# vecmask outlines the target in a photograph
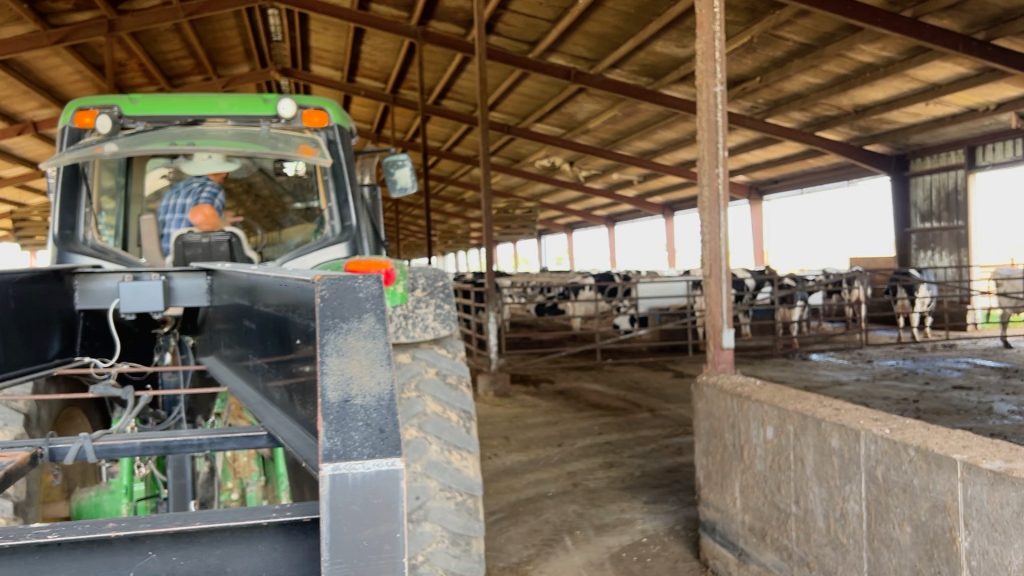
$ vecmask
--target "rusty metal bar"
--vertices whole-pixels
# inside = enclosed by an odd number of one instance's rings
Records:
[[[397,200],[393,201],[394,210],[395,230],[394,245],[395,247],[394,256],[400,259],[402,255],[401,240],[402,242],[401,233],[400,207]]]
[[[496,306],[498,298],[496,293],[495,266],[496,254],[491,185],[491,170],[488,95],[486,21],[486,0],[473,0],[474,32],[473,46],[475,55],[477,110],[481,199],[481,215],[486,258],[485,267],[485,303],[489,359],[489,372],[495,372],[498,367],[498,354],[496,338],[497,327]]]
[[[420,136],[421,144],[421,168],[423,172],[424,204],[424,212],[426,235],[426,245],[428,264],[432,264],[434,255],[431,203],[429,145],[427,131],[428,118],[425,113],[424,47],[423,42],[417,41],[415,54],[417,69],[417,101],[419,114],[421,118]]]
[[[107,396],[88,392],[72,393],[15,394],[2,396],[4,401],[40,401],[85,399],[102,398]],[[170,389],[162,390],[136,390],[133,396],[168,396],[214,394],[228,391],[227,387],[204,387],[202,388]]]
[[[106,374],[116,373],[119,374],[143,374],[167,372],[190,372],[205,371],[207,367],[200,365],[185,365],[183,366],[165,366],[131,367],[119,368],[115,367],[107,368],[71,368],[55,370],[53,375],[83,375]]]
[[[728,191],[727,139],[728,133],[725,9],[725,0],[695,0],[696,24],[696,79],[699,192],[698,203],[701,225],[702,260],[706,313],[707,357],[705,369],[708,374],[729,374],[735,371],[735,335],[732,325],[731,279],[728,252],[728,236],[727,213],[729,196]]]

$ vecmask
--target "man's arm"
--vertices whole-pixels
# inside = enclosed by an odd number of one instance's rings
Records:
[[[221,216],[225,201],[223,188],[211,181],[203,189],[195,205],[190,209],[188,217],[193,226],[203,232],[222,230],[226,225]]]
[[[193,226],[203,232],[207,232],[220,230],[224,227],[224,223],[213,204],[198,204],[192,207],[189,212],[188,217]]]

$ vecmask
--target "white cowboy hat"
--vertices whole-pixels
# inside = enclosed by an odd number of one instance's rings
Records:
[[[184,173],[191,176],[197,176],[221,173],[228,173],[236,170],[242,165],[239,161],[227,158],[225,154],[209,152],[200,152],[192,155],[192,157],[178,163],[178,168]]]

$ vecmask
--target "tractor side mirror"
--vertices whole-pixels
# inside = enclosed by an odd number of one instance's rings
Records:
[[[418,191],[418,184],[414,165],[408,154],[401,153],[387,155],[381,162],[381,166],[386,183],[389,197],[393,199],[397,199],[414,194]]]

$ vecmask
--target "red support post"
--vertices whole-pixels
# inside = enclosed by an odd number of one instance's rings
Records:
[[[749,199],[749,203],[751,219],[751,229],[755,267],[759,268],[763,268],[765,264],[764,233],[763,214],[763,199],[761,195],[756,193],[752,193]]]
[[[664,216],[667,257],[667,263],[668,269],[675,269],[677,265],[677,257],[674,218],[674,212],[671,210],[666,210]]]
[[[699,188],[698,205],[701,222],[701,241],[704,294],[706,309],[707,362],[705,368],[707,374],[730,374],[735,372],[735,334],[733,329],[731,279],[728,251],[728,189],[727,143],[728,129],[726,59],[725,0],[696,0],[696,70],[698,163]]]
[[[609,262],[611,270],[617,270],[616,238],[615,233],[615,224],[611,222],[606,225],[608,237],[609,253]]]

